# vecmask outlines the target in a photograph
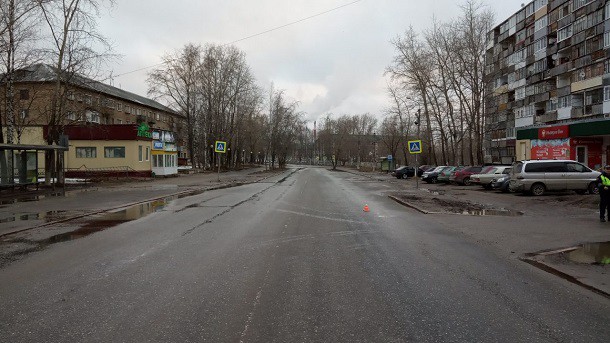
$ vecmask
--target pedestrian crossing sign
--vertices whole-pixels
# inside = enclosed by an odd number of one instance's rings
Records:
[[[413,141],[408,141],[408,145],[410,154],[421,154],[422,152],[422,144],[421,140],[417,140]]]
[[[218,153],[226,153],[226,142],[224,141],[216,141],[215,144],[215,152]]]

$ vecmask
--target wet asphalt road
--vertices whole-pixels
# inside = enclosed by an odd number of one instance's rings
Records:
[[[610,300],[581,289],[515,259],[504,258],[440,226],[433,219],[407,209],[386,198],[383,185],[362,177],[315,168],[290,171],[261,183],[205,193],[173,201],[159,212],[74,240],[55,244],[0,268],[0,342],[426,342],[608,342],[610,335]],[[371,213],[361,211],[365,203],[371,207]]]

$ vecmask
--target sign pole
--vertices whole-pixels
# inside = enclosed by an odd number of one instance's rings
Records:
[[[220,182],[220,166],[221,160],[220,155],[221,154],[217,153],[218,159],[218,182]]]
[[[418,161],[418,155],[417,153],[415,157],[416,159],[415,173],[416,183],[416,189],[419,189],[419,185],[418,168],[419,168]]]
[[[225,141],[216,141],[215,144],[215,153],[217,154],[218,158],[218,182],[220,182],[220,177],[221,159],[221,154],[222,154],[226,153],[227,149],[227,145]]]

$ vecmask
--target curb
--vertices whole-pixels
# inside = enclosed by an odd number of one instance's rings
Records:
[[[413,209],[423,214],[440,214],[443,212],[433,212],[424,210],[416,206],[397,197],[390,195],[388,195],[389,198],[402,205]]]
[[[581,281],[574,276],[561,271],[546,263],[529,257],[523,257],[518,259],[520,260],[550,274],[557,276],[567,281],[576,285],[584,288],[597,294],[605,297],[610,299],[610,293],[607,292],[588,284]],[[532,256],[545,255],[543,254],[536,254]]]
[[[2,234],[0,234],[0,238],[2,238],[15,234],[31,230],[67,222],[85,217],[107,212],[123,208],[137,205],[163,199],[170,197],[178,197],[182,195],[186,195],[191,193],[211,191],[230,188],[237,187],[249,184],[258,183],[279,174],[269,175],[263,178],[249,182],[240,182],[223,184],[206,188],[195,188],[174,193],[167,194],[159,197],[150,198],[116,206],[86,213],[50,222],[27,228],[25,228]]]

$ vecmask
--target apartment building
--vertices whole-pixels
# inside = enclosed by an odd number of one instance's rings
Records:
[[[76,75],[68,84],[62,86],[65,93],[65,110],[60,119],[64,134],[68,141],[69,149],[65,154],[65,165],[67,169],[67,176],[93,175],[97,173],[108,175],[137,175],[144,176],[177,174],[178,154],[182,150],[179,135],[184,122],[182,115],[155,101],[109,85]],[[52,93],[56,86],[56,77],[52,66],[37,64],[16,72],[15,82],[16,106],[16,117],[12,119],[13,143],[46,145]],[[44,160],[40,154],[37,159],[41,169]],[[10,132],[5,124],[5,137]],[[3,118],[4,123],[8,123],[8,118]]]
[[[522,6],[520,10],[489,32],[486,56],[486,154],[489,161],[508,163],[516,160],[566,158],[574,159],[595,168],[610,162],[610,60],[607,55],[610,44],[610,2],[603,0],[534,0]]]

